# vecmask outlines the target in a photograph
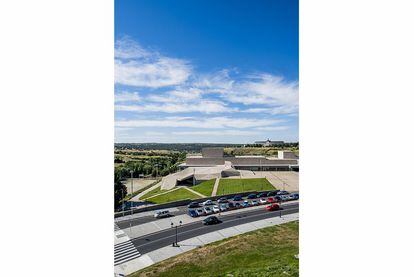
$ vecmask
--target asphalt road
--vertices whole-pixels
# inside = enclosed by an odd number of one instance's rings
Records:
[[[216,216],[224,222],[214,225],[205,226],[200,222],[196,222],[184,225],[178,228],[178,240],[184,240],[222,229],[246,223],[273,217],[280,215],[279,211],[268,212],[263,205],[263,209],[258,209],[250,211],[248,210],[238,213],[229,215]],[[175,240],[175,228],[164,230],[133,239],[131,241],[140,253],[144,254],[149,252],[172,244]],[[299,203],[292,203],[294,204],[285,206],[281,213],[283,215],[295,213],[299,212]]]
[[[153,214],[147,216],[139,217],[132,219],[126,219],[123,221],[118,221],[117,224],[120,229],[124,229],[132,227],[138,225],[158,220],[160,219],[154,218]],[[174,216],[185,214],[187,214],[188,210],[187,206],[180,206],[176,207],[178,211],[171,212],[171,215]],[[245,199],[241,200],[243,201],[236,201],[234,202],[242,203]],[[254,199],[254,200],[258,200],[261,198],[256,198],[258,199]],[[283,203],[290,203],[287,201]],[[167,208],[163,210],[168,210],[168,208]]]

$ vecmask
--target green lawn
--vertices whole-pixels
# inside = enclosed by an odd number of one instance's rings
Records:
[[[131,275],[132,277],[145,276],[169,277],[178,276],[201,276],[205,277],[210,276],[274,276],[299,276],[299,260],[295,257],[299,252],[299,222],[296,221],[277,226],[265,228],[209,244],[205,246],[171,258],[146,268]]]
[[[273,190],[275,189],[266,178],[257,178],[253,179],[221,179],[218,188],[217,195],[222,195],[236,193],[240,192],[255,191],[260,191]]]
[[[190,188],[206,196],[211,196],[213,190],[214,184],[216,179],[210,179],[212,180],[205,181],[195,186],[194,186]]]
[[[161,192],[162,192],[161,190],[161,186],[159,186],[159,187],[147,193],[140,198],[141,199],[145,199]]]
[[[156,196],[146,199],[146,200],[154,203],[159,204],[170,202],[187,199],[195,199],[200,198],[199,196],[191,192],[184,188],[181,188],[161,195]]]

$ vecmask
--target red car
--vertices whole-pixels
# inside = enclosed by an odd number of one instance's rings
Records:
[[[273,197],[269,197],[267,200],[268,203],[275,203],[276,202],[274,198]]]
[[[279,210],[280,208],[279,204],[275,203],[270,204],[272,205],[267,205],[266,208],[266,210],[271,211]]]

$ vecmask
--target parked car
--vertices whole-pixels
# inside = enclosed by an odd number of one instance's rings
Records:
[[[201,216],[205,214],[205,211],[201,208],[195,210],[199,217],[200,216]]]
[[[163,210],[165,211],[157,211],[154,215],[155,218],[161,218],[170,217],[171,215],[168,210]]]
[[[256,200],[252,200],[251,203],[252,206],[256,206],[259,205],[259,202]]]
[[[278,195],[286,195],[290,193],[284,190],[280,190],[282,191],[278,191],[277,194]]]
[[[217,202],[220,203],[227,203],[228,201],[226,197],[222,197],[218,199]]]
[[[268,203],[272,203],[276,202],[274,198],[272,197],[268,197],[267,201]]]
[[[220,211],[225,211],[229,208],[228,207],[227,203],[221,203],[220,206]]]
[[[257,194],[249,194],[247,197],[247,199],[253,199],[257,198],[256,195]]]
[[[279,204],[275,203],[273,203],[271,204],[266,206],[266,210],[271,211],[279,210],[280,208]]]
[[[220,212],[220,209],[218,205],[214,205],[212,209],[214,213]]]
[[[197,202],[192,202],[186,207],[191,208],[195,208],[199,207],[199,203]]]
[[[234,206],[236,209],[240,208],[241,207],[240,203],[235,203]]]
[[[280,195],[280,199],[283,201],[285,201],[289,200],[289,197],[286,195]]]
[[[249,201],[245,200],[242,204],[242,207],[246,207],[245,208],[249,206]]]
[[[271,191],[267,193],[267,195],[268,197],[273,196],[275,196],[277,193],[277,191]]]
[[[261,194],[260,192],[257,196],[257,198],[262,198],[267,196],[267,193],[263,192]]]
[[[260,204],[266,204],[267,202],[266,198],[261,198],[259,201]]]
[[[281,196],[277,195],[273,197],[275,198],[274,199],[277,201],[281,201]]]
[[[229,202],[228,205],[228,209],[234,209],[235,207],[234,203],[233,202]]]
[[[206,215],[214,213],[213,212],[213,211],[210,207],[206,206],[205,208],[204,206],[204,211]]]
[[[290,194],[292,195],[294,200],[298,200],[299,198],[299,193],[292,193],[294,194]]]
[[[222,221],[215,216],[210,216],[208,217],[203,220],[203,224],[205,225],[209,225],[221,223]]]
[[[204,206],[214,205],[212,204],[214,204],[212,200],[208,199],[210,200],[207,200],[201,204]]]
[[[233,201],[241,201],[242,200],[242,196],[238,195],[237,195],[233,197]]]
[[[189,210],[188,213],[188,215],[192,217],[196,217],[199,216],[197,212],[194,210]]]

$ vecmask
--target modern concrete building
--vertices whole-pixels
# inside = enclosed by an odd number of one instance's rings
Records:
[[[228,161],[233,169],[254,170],[265,170],[263,171],[272,170],[274,171],[281,170],[285,171],[290,170],[298,171],[298,157],[291,151],[278,151],[278,157],[252,156],[224,156],[223,148],[204,148],[202,151],[202,155],[187,155],[186,162],[180,165],[180,168],[213,166],[223,165]]]
[[[179,166],[181,171],[163,177],[161,183],[161,190],[170,189],[178,185],[192,185],[205,180],[209,180],[214,178],[236,176],[240,176],[240,170],[259,171],[299,171],[298,157],[292,151],[278,151],[278,157],[252,156],[225,156],[223,148],[202,148],[202,155],[187,155],[185,163]]]

